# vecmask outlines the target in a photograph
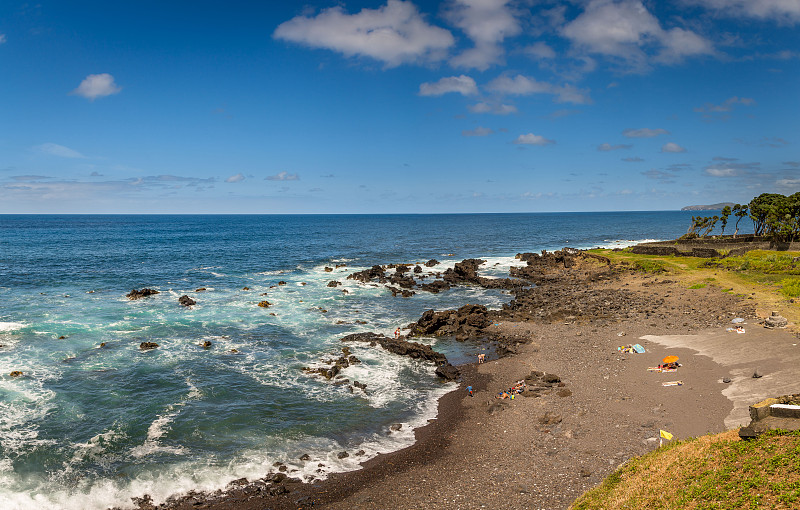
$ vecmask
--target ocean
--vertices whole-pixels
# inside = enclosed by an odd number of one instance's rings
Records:
[[[442,262],[424,273],[443,271],[464,258],[484,258],[483,276],[506,276],[516,253],[575,247],[624,247],[643,240],[674,239],[687,231],[691,211],[520,214],[396,215],[131,215],[0,215],[0,500],[4,509],[104,509],[111,506],[132,507],[131,498],[149,493],[157,503],[178,492],[220,489],[236,478],[261,478],[282,462],[290,475],[307,480],[357,468],[365,459],[412,444],[415,429],[437,415],[437,398],[456,387],[435,377],[434,366],[363,345],[347,344],[362,362],[344,369],[343,377],[366,384],[366,392],[303,372],[341,355],[341,336],[366,330],[390,335],[417,319],[426,309],[446,309],[477,302],[496,309],[511,299],[506,291],[459,287],[436,295],[420,291],[411,298],[394,297],[385,287],[347,280],[347,275],[376,264]],[[447,338],[421,339],[446,355],[455,364],[474,360],[480,346]],[[161,293],[135,301],[125,298],[128,291],[149,287]],[[188,309],[177,302],[185,294],[198,302]],[[143,352],[141,342],[156,342],[160,347]]]

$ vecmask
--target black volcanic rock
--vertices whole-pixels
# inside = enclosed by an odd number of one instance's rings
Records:
[[[379,265],[374,265],[373,267],[367,270],[362,271],[354,273],[348,275],[347,279],[353,279],[365,283],[369,282],[374,279],[382,282],[386,280],[385,277],[385,270]]]
[[[443,275],[443,279],[450,284],[465,283],[479,283],[479,278],[477,273],[479,266],[485,262],[485,260],[479,259],[466,259],[455,264],[454,268],[447,269]]]
[[[411,331],[410,336],[456,336],[457,341],[482,335],[482,330],[491,324],[486,307],[482,305],[467,304],[456,310],[449,310],[438,312],[431,310],[426,311],[417,322],[410,326]]]
[[[187,307],[192,306],[196,304],[196,301],[191,298],[187,295],[184,295],[179,298],[179,303],[184,306]]]
[[[359,342],[368,343],[371,345],[379,345],[386,350],[395,354],[406,356],[416,359],[434,362],[439,367],[448,365],[452,367],[441,371],[437,370],[437,375],[441,377],[451,379],[455,372],[457,375],[458,370],[450,365],[445,355],[434,350],[428,345],[408,341],[402,338],[390,338],[383,335],[370,332],[347,335],[339,340],[343,342]]]
[[[125,296],[131,300],[135,300],[157,294],[159,294],[159,291],[152,289],[148,288],[144,288],[140,290],[134,289]]]

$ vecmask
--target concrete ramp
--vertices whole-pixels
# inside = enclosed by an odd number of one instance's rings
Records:
[[[800,393],[800,340],[788,331],[781,329],[767,329],[758,324],[744,324],[745,335],[718,329],[703,331],[693,335],[645,335],[640,338],[670,348],[687,348],[710,358],[715,362],[729,369],[731,383],[723,386],[722,394],[732,401],[734,408],[725,419],[725,426],[729,429],[747,425],[750,421],[749,406],[766,398],[781,395]],[[756,370],[762,377],[752,378]]]

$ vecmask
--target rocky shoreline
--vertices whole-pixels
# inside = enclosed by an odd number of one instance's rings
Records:
[[[719,389],[724,370],[710,359],[692,358],[698,378],[687,391],[698,391],[703,414],[678,428],[673,418],[687,403],[686,393],[668,392],[651,385],[654,378],[644,370],[648,356],[618,355],[616,346],[645,334],[666,331],[685,333],[724,325],[733,316],[755,319],[753,306],[730,294],[708,289],[688,292],[686,287],[579,250],[566,249],[552,253],[517,255],[527,265],[511,269],[510,278],[492,279],[479,276],[480,259],[467,259],[426,282],[413,265],[376,266],[348,277],[366,283],[382,283],[392,292],[409,298],[416,292],[438,292],[457,284],[509,289],[514,298],[496,312],[478,304],[465,305],[456,310],[426,311],[403,338],[391,338],[368,332],[343,337],[343,355],[328,368],[315,369],[320,377],[336,378],[341,367],[358,361],[348,354],[347,342],[366,342],[394,353],[437,364],[437,374],[446,379],[461,378],[461,388],[472,385],[475,398],[457,390],[440,399],[437,419],[416,431],[416,443],[407,449],[369,459],[359,471],[335,474],[324,480],[305,484],[278,470],[256,481],[238,480],[214,494],[188,493],[155,507],[146,496],[134,502],[140,509],[371,508],[504,508],[565,508],[572,500],[624,460],[653,448],[658,428],[669,428],[681,435],[721,431],[731,406]],[[411,341],[414,337],[443,335],[496,345],[497,361],[454,367],[428,346]],[[492,398],[518,380],[526,380],[527,388],[516,401]],[[646,345],[648,352],[660,350],[657,345]]]

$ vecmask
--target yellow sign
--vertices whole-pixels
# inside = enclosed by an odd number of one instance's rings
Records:
[[[662,430],[660,430],[660,437],[665,439],[670,440],[673,438],[673,435],[670,433],[666,431]]]

